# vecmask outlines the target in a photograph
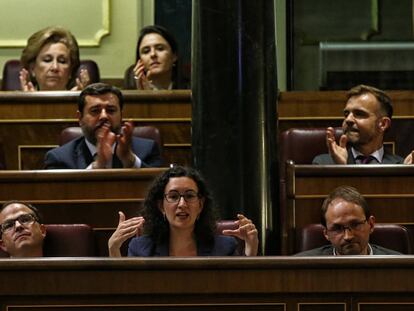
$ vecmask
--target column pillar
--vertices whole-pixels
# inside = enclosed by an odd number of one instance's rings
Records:
[[[192,139],[193,165],[201,171],[209,184],[219,208],[223,219],[235,219],[237,213],[243,213],[254,221],[259,230],[262,253],[273,253],[278,250],[279,242],[278,192],[277,125],[276,111],[277,103],[277,83],[275,25],[274,2],[267,0],[242,1],[203,0],[193,0],[192,53],[192,94],[193,98],[192,115]]]

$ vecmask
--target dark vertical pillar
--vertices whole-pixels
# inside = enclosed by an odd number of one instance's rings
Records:
[[[193,4],[192,75],[193,112],[192,119],[192,141],[194,166],[201,170],[212,189],[223,218],[234,219],[237,213],[241,212],[254,221],[258,228],[262,244],[261,249],[269,254],[277,251],[279,234],[277,202],[278,186],[278,165],[276,148],[277,130],[276,108],[277,96],[277,84],[275,38],[275,18],[273,1],[265,0],[246,1],[194,0]]]
[[[155,24],[164,26],[172,33],[177,41],[178,47],[178,56],[179,60],[177,63],[177,73],[176,88],[188,88],[190,84],[191,52],[191,22],[192,0],[154,0]]]

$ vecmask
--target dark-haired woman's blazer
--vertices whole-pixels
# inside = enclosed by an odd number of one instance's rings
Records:
[[[128,247],[128,256],[152,257],[163,256],[169,256],[169,247],[168,243],[158,245],[148,236],[139,236],[141,237],[136,237],[131,240]],[[238,251],[238,244],[237,240],[233,237],[229,236],[217,235],[214,239],[214,244],[210,246],[204,245],[199,243],[197,247],[197,256],[236,256],[240,255]]]

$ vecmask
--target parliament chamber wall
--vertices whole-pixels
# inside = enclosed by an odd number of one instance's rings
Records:
[[[33,93],[11,92],[1,92],[0,97],[0,140],[3,145],[6,169],[17,170],[42,169],[44,153],[59,144],[59,134],[63,128],[77,125],[76,113],[78,92],[39,92]],[[146,91],[123,91],[125,99],[124,119],[133,121],[137,125],[151,125],[159,128],[164,142],[163,150],[166,163],[191,164],[191,90],[175,90],[154,92]],[[278,101],[279,132],[294,127],[315,127],[340,126],[343,118],[343,110],[346,99],[346,91],[327,91],[325,92],[281,92]],[[394,105],[394,115],[391,130],[387,132],[385,139],[386,143],[391,146],[396,153],[405,156],[414,148],[414,140],[411,134],[414,130],[414,104],[414,92],[408,91],[389,91]]]

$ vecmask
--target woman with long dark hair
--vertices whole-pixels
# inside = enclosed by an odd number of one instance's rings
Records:
[[[118,227],[108,242],[110,257],[121,257],[120,248],[127,239],[133,237],[129,243],[128,256],[228,256],[237,255],[256,256],[258,251],[258,232],[252,221],[240,214],[235,222],[237,229],[233,230],[224,230],[221,235],[216,233],[216,227],[217,219],[212,198],[204,180],[195,169],[178,166],[169,169],[156,179],[149,191],[144,204],[144,217],[136,217],[126,220],[124,214],[120,212],[120,219]],[[238,243],[235,237],[245,242],[244,253],[239,253]]]

